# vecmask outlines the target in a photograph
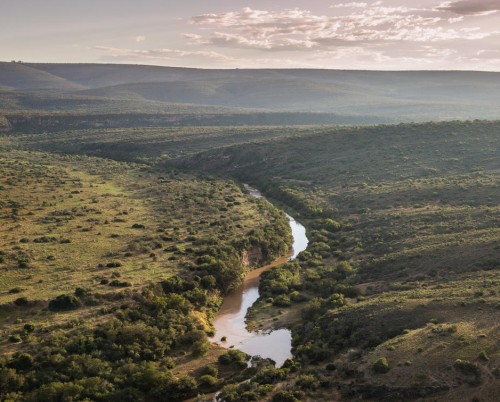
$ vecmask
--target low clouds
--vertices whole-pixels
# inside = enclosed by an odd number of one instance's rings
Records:
[[[462,0],[460,1],[449,1],[444,3],[440,5],[437,9],[445,11],[449,11],[457,14],[464,15],[485,15],[499,11],[500,11],[500,0]]]
[[[268,68],[313,68],[318,66],[315,64],[304,62],[289,58],[263,57],[253,57],[249,58],[243,57],[234,57],[222,54],[218,52],[201,50],[189,51],[176,49],[164,48],[146,50],[100,46],[94,46],[94,49],[100,51],[105,55],[100,58],[104,61],[141,63],[158,65],[159,64],[165,64],[171,66],[187,66],[198,67],[227,68],[231,67],[260,68],[264,66]]]
[[[146,40],[146,37],[142,35],[138,35],[140,36],[136,36],[135,41],[138,43],[142,42]]]
[[[364,2],[342,3],[331,7],[344,10],[339,16],[316,15],[307,10],[291,9],[276,11],[255,10],[247,7],[241,10],[217,14],[206,14],[192,17],[191,22],[195,25],[214,29],[207,35],[191,35],[194,43],[224,47],[234,47],[276,51],[283,50],[314,50],[327,46],[351,45],[356,43],[377,44],[384,42],[406,41],[413,42],[432,42],[454,40],[478,40],[490,36],[491,32],[482,31],[479,27],[468,27],[456,28],[449,25],[462,21],[463,17],[450,17],[441,11],[452,11],[453,4],[444,4],[437,10],[413,8],[402,6],[394,7],[384,6],[381,1],[369,4]]]
[[[94,46],[95,49],[105,52],[108,58],[113,58],[129,60],[140,59],[173,59],[189,57],[197,57],[213,59],[220,61],[233,61],[234,59],[230,57],[214,51],[189,51],[174,49],[164,48],[149,50],[145,50],[99,46]]]

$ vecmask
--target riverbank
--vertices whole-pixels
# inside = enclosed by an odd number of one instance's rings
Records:
[[[259,298],[259,283],[261,274],[270,269],[294,259],[297,255],[307,247],[308,241],[305,228],[292,217],[287,215],[292,230],[293,244],[290,254],[279,259],[270,264],[249,272],[240,286],[232,292],[226,296],[219,312],[215,318],[213,324],[216,332],[211,341],[225,348],[237,348],[252,356],[259,356],[272,359],[279,368],[288,358],[292,357],[291,350],[291,332],[287,329],[281,329],[275,330],[270,327],[265,331],[252,332],[247,329],[246,318],[248,311]],[[257,198],[262,198],[261,192],[245,184],[246,189],[251,196]]]

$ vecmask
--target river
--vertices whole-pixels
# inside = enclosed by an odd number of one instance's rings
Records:
[[[213,322],[216,332],[212,340],[226,348],[234,347],[252,356],[260,356],[264,358],[269,358],[275,361],[277,367],[281,367],[286,360],[291,357],[291,332],[287,329],[281,329],[268,332],[249,332],[246,327],[245,318],[248,310],[259,297],[259,283],[262,272],[296,258],[298,254],[306,249],[308,243],[305,227],[287,214],[291,227],[293,239],[293,247],[290,254],[270,264],[249,272],[240,286],[225,297],[221,308]],[[259,191],[245,184],[246,189],[250,195],[256,198],[262,197]],[[222,337],[226,338],[224,342],[220,341]]]

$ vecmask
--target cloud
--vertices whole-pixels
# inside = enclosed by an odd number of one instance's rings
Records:
[[[330,8],[363,8],[368,6],[368,3],[364,2],[351,2],[349,3],[342,3],[335,5],[330,6]]]
[[[188,34],[184,35],[189,39],[191,44],[208,45],[212,45],[224,47],[265,50],[280,51],[301,50],[313,48],[318,45],[314,41],[289,38],[278,38],[274,39],[266,38],[250,38],[246,36],[236,34],[216,32],[207,38],[194,34]]]
[[[165,48],[146,50],[120,48],[101,46],[94,46],[94,49],[105,52],[109,57],[120,58],[127,58],[131,59],[135,58],[148,59],[175,59],[189,57],[199,57],[213,59],[220,61],[234,61],[235,59],[217,52],[211,51],[189,51]]]
[[[486,15],[500,11],[500,0],[462,0],[460,1],[448,1],[440,5],[436,10],[449,11],[457,14],[464,15]]]
[[[322,46],[349,46],[360,43],[368,44],[392,43],[396,41],[423,42],[433,42],[455,40],[478,40],[490,36],[491,32],[483,31],[478,28],[451,28],[450,25],[463,21],[463,16],[452,18],[445,18],[440,10],[409,8],[404,6],[390,7],[378,2],[370,4],[362,2],[336,4],[335,9],[344,8],[351,10],[346,14],[329,16],[323,15],[315,15],[309,11],[296,8],[277,11],[256,10],[246,7],[241,10],[217,14],[206,14],[192,17],[190,23],[214,29],[203,36],[196,34],[187,34],[192,43],[222,47],[276,51],[292,51],[315,50]]]
[[[146,37],[141,35],[137,36],[136,35],[135,41],[138,43],[142,42],[146,40]]]

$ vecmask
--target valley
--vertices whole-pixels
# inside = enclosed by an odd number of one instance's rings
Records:
[[[152,401],[213,400],[215,393],[220,401],[354,401],[359,400],[494,401],[500,376],[499,321],[500,269],[500,126],[496,90],[498,73],[365,72],[297,70],[204,70],[134,66],[1,63],[0,128],[0,401]],[[238,314],[238,328],[247,335],[257,331],[284,331],[290,355],[278,362],[254,356],[219,333],[217,316],[225,311],[223,300],[258,273],[261,280],[249,288],[253,295],[247,314]],[[287,262],[296,235],[287,214],[304,226],[308,242]],[[261,191],[263,198],[252,197],[244,183]],[[272,264],[272,269],[254,270]]]

